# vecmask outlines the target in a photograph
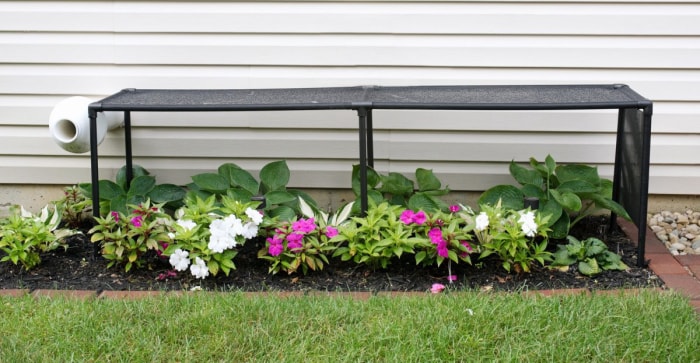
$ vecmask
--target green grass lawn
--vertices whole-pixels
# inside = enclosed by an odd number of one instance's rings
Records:
[[[345,296],[282,297],[273,294],[253,296],[236,293],[195,293],[178,296],[167,295],[132,301],[103,299],[75,300],[60,298],[0,298],[0,362],[247,362],[447,362],[451,361],[480,362],[700,362],[700,322],[685,298],[660,291],[642,291],[635,295],[566,295],[551,297],[466,292],[419,296],[377,297],[361,300]]]

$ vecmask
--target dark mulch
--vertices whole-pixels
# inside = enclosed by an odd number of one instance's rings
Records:
[[[251,241],[241,248],[239,254],[234,261],[237,267],[229,276],[221,275],[203,280],[193,279],[189,272],[179,273],[177,277],[159,280],[157,276],[169,270],[169,264],[153,256],[146,267],[126,273],[119,267],[106,268],[108,262],[100,257],[93,258],[93,247],[86,236],[77,236],[70,239],[70,248],[66,251],[61,250],[44,254],[40,266],[29,271],[9,263],[0,263],[0,289],[23,288],[27,289],[110,290],[175,290],[190,289],[196,286],[209,290],[274,291],[306,290],[339,291],[428,291],[434,282],[446,284],[447,264],[439,268],[420,268],[410,258],[392,263],[387,270],[372,270],[363,266],[333,260],[324,270],[315,272],[311,271],[306,275],[268,274],[268,262],[257,258],[257,252],[263,245],[264,241]],[[606,271],[593,278],[582,276],[573,268],[566,272],[555,271],[536,266],[531,273],[520,275],[504,271],[494,259],[479,261],[477,256],[473,256],[474,265],[452,264],[452,272],[459,277],[454,287],[482,290],[505,291],[581,288],[601,290],[606,289],[656,287],[663,283],[649,269],[636,267],[637,260],[636,247],[623,233],[616,231],[604,235],[608,223],[605,217],[594,217],[580,222],[571,233],[581,239],[593,236],[604,240],[611,250],[621,254],[625,263],[631,267],[629,271]],[[552,241],[549,248],[555,251],[557,242],[565,243],[565,241]]]

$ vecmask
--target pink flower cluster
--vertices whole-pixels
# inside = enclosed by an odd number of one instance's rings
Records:
[[[431,242],[436,245],[437,253],[440,256],[444,258],[449,258],[448,247],[448,241],[444,239],[442,232],[439,228],[433,228],[428,232],[428,236]],[[467,257],[468,253],[473,251],[470,245],[467,241],[460,241],[460,244],[467,248],[468,252],[464,252],[459,256],[463,258]]]
[[[400,215],[400,220],[405,224],[409,225],[413,223],[418,225],[422,225],[426,221],[427,217],[423,211],[414,212],[411,210],[406,210]]]
[[[285,249],[284,243],[286,240],[286,246],[291,252],[298,253],[304,248],[303,240],[306,235],[320,228],[315,222],[314,218],[309,218],[307,219],[301,219],[291,224],[291,231],[287,231],[286,229],[277,229],[274,236],[266,239],[269,244],[268,253],[272,256],[279,256]],[[324,233],[328,238],[332,238],[338,234],[338,230],[328,225],[325,229]]]

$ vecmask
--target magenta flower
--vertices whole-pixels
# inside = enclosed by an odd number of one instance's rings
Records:
[[[455,213],[459,211],[460,209],[461,208],[457,205],[451,205],[449,206],[449,210],[451,213]]]
[[[317,228],[313,217],[308,219],[301,219],[293,223],[292,228],[292,230],[296,232],[300,232],[303,234],[309,233]]]
[[[303,245],[301,241],[288,241],[287,247],[288,247],[290,251],[297,253],[300,252],[301,249],[303,249]]]
[[[473,249],[470,244],[466,241],[461,241],[461,245],[466,247],[467,248],[467,252],[464,252],[460,254],[461,259],[462,258],[466,258],[467,257],[469,253],[473,252]]]
[[[138,215],[138,216],[133,217],[130,222],[134,227],[139,228],[142,226],[142,216]]]
[[[268,253],[272,256],[279,256],[282,252],[284,248],[282,244],[270,244],[269,248],[268,249]]]
[[[114,218],[115,222],[119,222],[119,213],[115,211],[111,211],[110,213],[113,218]]]
[[[413,222],[414,212],[411,210],[406,210],[404,211],[403,211],[400,217],[400,220],[405,224],[410,224]]]
[[[412,221],[417,224],[420,225],[421,225],[425,222],[427,218],[424,212],[423,211],[419,211],[412,216]]]
[[[457,276],[455,275],[448,275],[447,278],[448,281],[452,282],[457,281]]]
[[[428,232],[428,236],[429,238],[433,244],[438,244],[443,241],[442,235],[442,231],[438,228],[433,228]]]
[[[445,258],[449,258],[449,253],[446,242],[443,241],[442,243],[438,243],[437,246],[437,254],[442,257]]]
[[[431,293],[437,294],[438,293],[442,292],[445,288],[445,286],[441,284],[437,283],[436,283],[432,285],[431,289]]]
[[[300,243],[304,236],[303,234],[299,233],[290,233],[286,238],[288,242],[293,243]]]
[[[328,226],[327,225],[325,234],[327,238],[332,238],[338,235],[338,230],[335,228],[331,226]]]

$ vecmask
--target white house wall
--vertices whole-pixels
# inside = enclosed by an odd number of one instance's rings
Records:
[[[375,85],[488,84],[556,84],[625,83],[654,102],[650,194],[700,194],[700,1],[543,1],[360,2],[116,1],[0,1],[0,184],[70,184],[89,180],[89,156],[67,153],[54,144],[48,133],[47,118],[54,104],[67,96],[82,95],[98,99],[124,88],[261,88]],[[396,171],[410,173],[418,167],[432,168],[453,190],[482,190],[498,183],[511,182],[506,163],[551,155],[560,163],[583,163],[597,165],[604,176],[612,176],[617,111],[533,111],[529,112],[383,111],[374,112],[376,166],[381,172]],[[269,161],[286,159],[292,170],[293,187],[348,188],[351,166],[358,160],[357,117],[352,111],[140,114],[132,114],[135,162],[154,172],[159,182],[188,183],[192,174],[209,171],[227,161],[255,171]],[[102,176],[108,179],[123,162],[123,135],[119,130],[111,132],[100,147]]]

